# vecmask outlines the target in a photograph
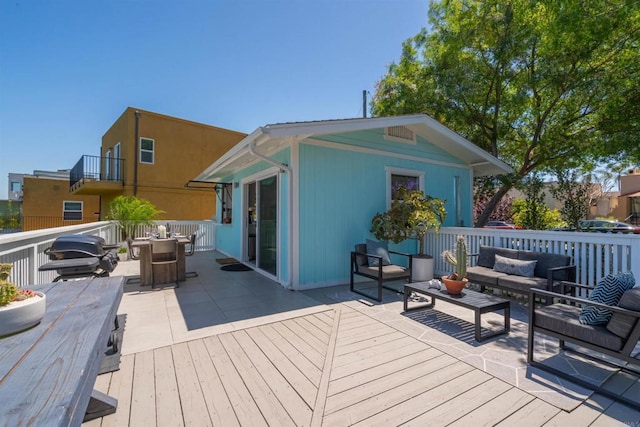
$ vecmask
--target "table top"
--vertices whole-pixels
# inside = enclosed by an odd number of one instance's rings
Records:
[[[7,425],[81,425],[106,346],[123,292],[124,276],[102,278],[94,278],[32,286],[28,289],[44,292],[47,297],[45,314],[40,324],[26,331],[0,340],[0,419]]]
[[[430,282],[417,282],[413,283],[405,284],[405,289],[413,289],[423,294],[447,301],[457,305],[473,308],[483,308],[498,305],[510,304],[510,300],[494,295],[487,294],[468,289],[465,288],[460,295],[449,295],[446,290],[436,289],[431,287]]]
[[[151,241],[154,240],[160,240],[162,239],[152,238],[137,238],[131,242],[131,246],[134,247],[146,246],[150,245]],[[190,241],[189,237],[185,236],[174,236],[176,237],[171,237],[167,239],[175,239],[177,240],[179,244],[183,244],[190,243]]]

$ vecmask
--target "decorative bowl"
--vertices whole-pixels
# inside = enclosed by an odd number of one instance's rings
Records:
[[[35,292],[36,296],[20,301],[15,301],[5,306],[0,306],[0,338],[9,335],[24,331],[36,325],[40,322],[44,315],[46,307],[46,297],[44,293],[40,292]]]

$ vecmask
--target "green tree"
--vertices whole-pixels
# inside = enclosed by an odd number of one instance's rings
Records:
[[[589,208],[594,200],[594,185],[591,180],[589,173],[581,178],[576,170],[560,170],[556,172],[557,184],[551,187],[551,194],[558,200],[563,202],[563,206],[560,210],[561,218],[566,222],[568,226],[574,229],[578,227],[578,222],[586,218],[589,212]]]
[[[142,225],[146,225],[150,226],[154,224],[154,220],[159,218],[164,212],[157,209],[149,200],[140,199],[134,196],[119,196],[110,202],[107,218],[116,222],[122,233],[123,240],[135,237],[135,232],[138,226]]]
[[[640,90],[636,82],[640,76],[640,2],[629,0],[558,1],[554,0],[443,0],[431,2],[428,28],[403,43],[401,60],[391,65],[387,73],[378,83],[371,105],[373,114],[381,116],[422,112],[429,114],[513,167],[515,173],[499,177],[500,184],[477,221],[476,226],[484,224],[507,191],[534,171],[549,172],[557,167],[572,168],[611,156],[634,155],[639,159],[639,108]]]

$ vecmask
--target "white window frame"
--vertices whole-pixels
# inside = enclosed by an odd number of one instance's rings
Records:
[[[65,200],[64,202],[63,200],[62,213],[63,221],[75,221],[82,220],[83,218],[83,201],[71,200]],[[66,204],[69,203],[80,204],[80,210],[75,210],[67,209],[67,208]],[[80,218],[76,219],[77,218],[71,218],[69,219],[65,217],[65,213],[78,213],[76,212],[80,212]]]
[[[386,175],[386,191],[387,209],[391,208],[392,200],[392,175],[396,175],[411,176],[418,178],[418,182],[419,190],[425,191],[425,172],[421,170],[417,170],[394,167],[385,167]]]
[[[18,193],[22,191],[22,184],[18,181],[11,181],[10,184],[10,191],[13,192]],[[17,184],[19,188],[18,190],[14,190],[14,184]]]
[[[154,164],[155,162],[155,140],[151,138],[145,137],[140,137],[139,144],[139,162],[145,164]],[[152,145],[152,149],[151,150],[145,149],[142,148],[142,140],[151,141]],[[144,161],[142,157],[143,152],[146,153],[151,153],[151,161]]]

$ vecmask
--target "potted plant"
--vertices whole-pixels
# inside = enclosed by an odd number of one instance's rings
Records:
[[[468,281],[466,276],[468,261],[468,255],[465,237],[460,235],[456,239],[456,246],[455,253],[449,250],[445,250],[442,255],[445,261],[454,267],[454,272],[447,276],[442,276],[442,282],[444,283],[448,293],[454,295],[460,294]]]
[[[118,248],[118,255],[119,261],[126,261],[128,257],[128,250],[126,246],[122,246]]]
[[[8,281],[9,274],[12,268],[12,264],[0,264],[0,337],[14,334],[26,330],[39,323],[44,315],[46,304],[46,298],[44,293],[31,291],[26,289],[18,289],[15,284]]]
[[[410,191],[403,187],[398,190],[397,197],[393,202],[389,210],[383,213],[377,213],[372,220],[372,225],[370,230],[378,240],[391,241],[396,244],[408,239],[416,239],[418,243],[418,254],[413,257],[412,274],[412,281],[424,281],[433,279],[433,256],[425,254],[424,236],[431,230],[438,231],[446,218],[445,201],[431,196],[425,195],[423,191],[417,190]]]
[[[153,226],[155,221],[164,211],[157,209],[150,201],[131,196],[118,196],[109,203],[109,212],[106,218],[109,220],[115,221],[121,232],[121,239],[126,242],[135,238],[136,231],[140,225]]]

